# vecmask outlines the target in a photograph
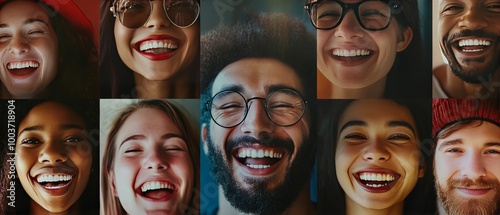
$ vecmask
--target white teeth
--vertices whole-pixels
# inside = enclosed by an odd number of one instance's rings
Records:
[[[474,39],[467,39],[465,40],[461,40],[459,41],[459,45],[460,47],[469,46],[477,46],[479,45],[484,46],[488,46],[492,43],[490,41]],[[477,50],[479,50],[478,48]]]
[[[35,61],[22,61],[20,62],[12,62],[7,65],[7,68],[10,69],[16,69],[33,68],[37,68],[39,67],[39,63]]]
[[[278,158],[278,159],[282,158],[283,154],[279,153],[280,152],[275,152],[271,149],[272,150],[268,150],[258,149],[259,150],[247,148],[243,148],[238,150],[238,158],[266,158],[264,157],[271,158]]]
[[[385,186],[389,185],[386,183],[384,184],[366,184],[366,186],[377,188],[384,186]]]
[[[247,166],[254,169],[263,169],[268,168],[272,165],[258,165],[250,164],[246,164],[246,166]]]
[[[461,50],[464,52],[479,52],[483,50],[484,49],[475,49],[471,50]]]
[[[72,178],[72,176],[70,175],[61,175],[44,174],[40,175],[36,178],[37,182],[41,183],[50,182],[66,182],[71,180]]]
[[[173,190],[174,188],[174,186],[165,182],[153,181],[152,181],[144,183],[141,187],[141,191],[144,192],[151,190],[166,189]]]
[[[150,41],[147,41],[143,42],[140,46],[140,51],[144,51],[152,49],[162,48],[167,49],[177,49],[177,45],[168,40],[164,41],[162,40],[160,41],[154,40]]]
[[[347,57],[364,56],[366,56],[370,54],[371,52],[368,50],[359,50],[361,49],[355,50],[350,50],[338,49],[334,49],[332,52],[332,53],[334,56]]]
[[[395,177],[394,176],[389,174],[373,173],[364,172],[360,174],[360,179],[366,181],[394,181]]]

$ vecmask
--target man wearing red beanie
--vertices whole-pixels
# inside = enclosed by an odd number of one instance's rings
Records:
[[[500,213],[500,124],[500,112],[498,101],[489,100],[434,99],[433,104],[433,136],[436,143],[434,158],[434,166],[435,182],[438,198],[437,203],[439,214],[451,214],[455,215],[476,214],[488,215]]]

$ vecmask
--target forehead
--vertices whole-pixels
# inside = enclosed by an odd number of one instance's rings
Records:
[[[499,126],[487,121],[478,122],[474,122],[458,129],[452,132],[449,136],[442,138],[438,139],[438,145],[439,145],[446,141],[461,140],[461,144],[467,145],[482,146],[487,143],[496,143],[500,144],[500,128]]]
[[[177,127],[167,114],[160,110],[155,108],[141,108],[130,114],[130,115],[124,122],[119,132],[119,133],[123,133],[122,131],[126,132],[153,131],[157,131],[159,130],[166,133],[171,132],[180,133]]]
[[[84,125],[84,121],[78,114],[68,107],[62,104],[54,102],[47,102],[40,104],[31,109],[24,119],[22,121],[20,127],[36,125],[52,125],[50,124],[56,125],[69,123],[73,124]]]
[[[46,12],[38,3],[30,1],[12,1],[3,6],[0,10],[1,11],[0,16],[0,21],[11,19],[18,21],[23,22],[27,19],[33,19],[31,18],[40,19],[46,21],[50,20]]]
[[[236,86],[240,86],[243,90],[242,94],[248,94],[251,96],[264,96],[268,94],[268,89],[273,86],[281,86],[294,89],[303,94],[303,89],[299,78],[293,68],[277,60],[262,58],[249,58],[245,59],[239,60],[228,65],[218,74],[213,83],[212,90],[212,95],[229,87]]]
[[[362,100],[357,100],[351,103],[346,109],[342,115],[340,123],[344,123],[351,120],[372,121],[379,121],[383,123],[390,120],[396,120],[405,121],[411,124],[415,128],[414,120],[410,112],[407,108],[390,100],[364,99]]]

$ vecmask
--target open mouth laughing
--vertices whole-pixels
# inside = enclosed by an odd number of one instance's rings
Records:
[[[171,183],[164,181],[149,181],[144,183],[136,190],[136,191],[139,195],[153,201],[168,201],[173,195],[176,191],[176,186]]]
[[[73,181],[74,176],[69,174],[63,173],[55,173],[51,174],[40,174],[34,177],[37,184],[41,186],[45,191],[46,192],[56,196],[66,194],[69,189],[70,185]]]
[[[358,63],[364,62],[364,61],[369,59],[374,53],[374,51],[367,49],[344,49],[336,48],[332,50],[331,51],[331,52],[334,58],[340,61],[348,63]]]
[[[466,53],[476,53],[484,51],[486,49],[491,46],[492,41],[491,41],[488,39],[461,39],[456,42],[455,42],[459,50]]]
[[[24,61],[16,61],[10,62],[7,64],[7,68],[10,74],[15,77],[20,78],[24,78],[29,76],[34,73],[39,66],[39,62],[32,60],[28,60]]]
[[[154,61],[164,60],[168,59],[175,54],[177,49],[181,46],[181,42],[174,38],[167,35],[151,35],[135,43],[133,47],[138,53],[147,58]]]
[[[244,166],[252,175],[264,175],[271,174],[277,169],[279,165],[284,159],[288,154],[286,148],[274,147],[268,147],[257,145],[252,146],[254,147],[241,147],[234,149],[232,154],[234,158],[239,164]]]
[[[400,174],[392,171],[366,171],[354,173],[354,177],[357,181],[364,189],[368,191],[377,193],[389,191],[396,183],[400,177]]]

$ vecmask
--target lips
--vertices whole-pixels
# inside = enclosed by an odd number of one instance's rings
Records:
[[[32,60],[24,60],[20,61],[13,61],[6,64],[7,68],[10,74],[15,78],[26,78],[32,75],[36,70],[39,66],[39,62]]]
[[[372,170],[366,170],[355,173],[353,175],[356,180],[366,191],[376,193],[380,193],[389,191],[396,183],[399,179],[401,175],[394,171],[386,169],[376,169]]]
[[[151,60],[156,61],[169,59],[175,52],[181,44],[178,40],[172,37],[165,35],[151,35],[135,43],[133,47],[138,52],[145,57]]]
[[[151,181],[148,181],[144,183],[136,189],[136,193],[137,193],[141,196],[151,201],[167,201],[173,197],[173,196],[177,191],[176,186],[173,184],[167,181],[159,180],[155,180]]]
[[[491,45],[492,42],[488,39],[479,39],[475,38],[477,39],[461,39],[456,42],[458,45],[459,49],[463,52],[473,53],[474,52],[480,52],[487,48]]]

